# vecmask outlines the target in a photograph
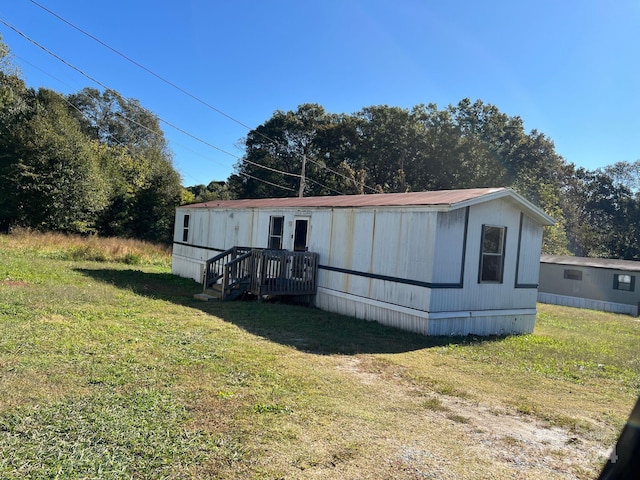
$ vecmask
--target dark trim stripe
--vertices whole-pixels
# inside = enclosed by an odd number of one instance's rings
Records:
[[[387,281],[433,289],[463,289],[465,268],[470,207],[466,207],[462,254],[460,277],[459,283],[433,283],[404,278],[389,276],[359,271],[326,265],[318,265],[318,269],[368,278]],[[187,243],[174,241],[173,244],[203,249],[220,253],[224,251],[223,249],[215,248]],[[528,284],[516,284],[514,288],[538,288],[538,285]],[[517,246],[519,251],[520,245]]]
[[[523,214],[521,211],[519,221],[519,226],[517,246],[517,255],[516,260],[515,271],[514,288],[518,288],[519,282],[518,283],[521,252],[522,235],[523,225]]]
[[[434,283],[415,280],[403,278],[358,271],[325,265],[318,265],[319,269],[341,273],[368,278],[387,281],[416,286],[435,289],[461,289],[463,284],[457,283]]]
[[[463,237],[462,257],[461,262],[461,267],[459,285],[461,286],[458,288],[463,288],[464,282],[465,267],[466,255],[467,244],[468,230],[469,218],[470,208],[468,205],[465,209],[465,221]]]
[[[464,280],[466,257],[466,253],[468,230],[470,211],[470,206],[465,207],[465,220],[464,227],[461,265],[460,274],[460,279],[458,283],[433,283],[403,278],[358,271],[325,265],[318,265],[319,269],[379,280],[389,281],[397,283],[434,289],[462,289],[464,285]]]
[[[188,247],[198,248],[216,252],[220,253],[226,250],[222,249],[210,247],[200,245],[192,244],[184,242],[180,242],[174,241],[173,244],[176,245],[180,245]]]

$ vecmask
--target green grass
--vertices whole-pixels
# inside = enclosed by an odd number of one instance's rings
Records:
[[[90,395],[42,405],[25,406],[5,412],[0,419],[0,436],[4,453],[12,453],[0,459],[0,470],[5,478],[176,478],[185,464],[203,462],[217,448],[209,433],[185,431],[183,425],[189,419],[185,408],[167,394],[152,390],[138,390],[129,394],[118,394],[105,390]]]
[[[83,239],[60,240],[24,234],[0,238],[0,478],[402,478],[488,478],[514,478],[593,478],[604,460],[593,452],[609,449],[640,392],[640,321],[630,317],[540,304],[535,334],[494,338],[430,338],[308,308],[274,303],[226,302],[198,302],[192,295],[201,289],[196,283],[170,275],[168,253],[148,253],[149,245],[130,242],[119,250],[114,240],[87,239],[91,248],[76,258],[70,251],[83,251]],[[503,421],[508,428],[513,422],[569,432],[570,444],[527,453],[539,457],[524,466],[508,460],[533,443],[511,431],[486,435],[486,430]],[[127,254],[137,255],[136,262],[126,262]],[[129,253],[116,257],[113,252],[125,250]]]

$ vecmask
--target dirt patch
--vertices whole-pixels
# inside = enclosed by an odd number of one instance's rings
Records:
[[[594,458],[601,458],[603,462],[608,453],[600,445],[573,432],[553,426],[532,416],[520,415],[506,407],[498,407],[440,396],[443,405],[469,421],[458,427],[463,430],[479,452],[497,462],[504,462],[522,470],[548,471],[565,478],[580,478],[588,471],[585,467],[592,464]]]
[[[430,392],[427,401],[416,396],[415,387],[400,381],[397,377],[368,369],[367,361],[357,357],[345,357],[336,368],[353,375],[364,385],[389,393],[389,403],[394,404],[401,402],[414,403],[410,415],[415,415],[414,423],[426,423],[424,430],[443,432],[447,431],[453,445],[459,445],[466,454],[483,460],[486,466],[486,476],[491,471],[511,472],[512,478],[544,478],[573,479],[592,478],[597,472],[593,469],[594,462],[603,464],[607,457],[607,449],[600,444],[584,435],[552,425],[532,415],[525,415],[506,405],[496,405]],[[457,478],[454,465],[465,460],[456,458],[457,454],[439,450],[433,439],[434,435],[425,436],[422,429],[417,428],[402,439],[398,445],[396,462],[413,471],[417,478]],[[473,474],[469,472],[464,478],[472,478]]]
[[[6,279],[8,280],[1,280],[0,282],[0,286],[19,287],[24,287],[28,285],[28,282],[17,280],[10,280]]]

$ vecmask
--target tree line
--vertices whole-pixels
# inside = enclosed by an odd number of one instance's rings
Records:
[[[183,191],[180,176],[173,167],[171,154],[156,116],[141,106],[138,101],[124,98],[115,91],[86,88],[77,93],[64,95],[48,89],[30,89],[5,59],[0,64],[0,180],[2,187],[0,198],[0,230],[7,231],[16,227],[71,233],[129,237],[155,241],[170,242],[175,208],[181,201]]]
[[[594,171],[577,167],[557,154],[553,142],[537,130],[526,132],[521,117],[503,114],[495,105],[464,99],[457,104],[441,109],[434,104],[418,105],[410,109],[388,106],[371,106],[353,114],[333,114],[316,104],[303,104],[294,111],[276,111],[270,119],[249,132],[244,142],[245,153],[228,182],[228,191],[237,198],[278,197],[295,195],[300,187],[300,174],[305,163],[304,195],[359,194],[505,186],[511,187],[551,215],[557,222],[555,226],[546,228],[543,246],[544,253],[634,259],[640,259],[640,233],[636,230],[640,216],[640,162],[619,162]]]
[[[243,138],[244,152],[229,179],[183,188],[157,117],[136,100],[123,98],[117,91],[87,88],[67,96],[45,88],[28,88],[10,61],[8,49],[0,40],[0,231],[20,227],[73,233],[128,237],[168,242],[171,238],[176,205],[218,199],[297,196],[303,164],[305,169],[304,195],[358,194],[510,186],[556,219],[556,226],[546,228],[543,247],[545,253],[632,259],[640,259],[640,196],[640,162],[618,162],[593,171],[577,167],[557,154],[552,140],[536,130],[526,132],[521,117],[507,115],[491,104],[467,99],[441,109],[436,104],[421,104],[409,109],[383,105],[366,107],[352,114],[326,112],[319,104],[303,104],[293,111],[278,111]]]

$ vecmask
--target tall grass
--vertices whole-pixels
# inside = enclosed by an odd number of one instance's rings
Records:
[[[109,238],[94,236],[88,236],[70,235],[52,232],[44,233],[21,229],[16,229],[9,234],[0,236],[0,248],[29,253],[42,258],[61,260],[111,262],[123,263],[133,265],[152,265],[167,266],[171,264],[171,250],[169,246],[132,239],[120,238]]]

